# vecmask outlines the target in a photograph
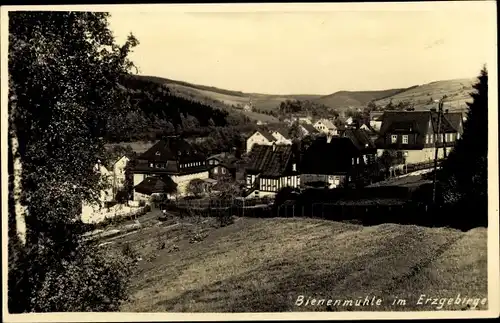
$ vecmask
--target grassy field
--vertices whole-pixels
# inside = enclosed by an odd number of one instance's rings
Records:
[[[180,224],[152,226],[108,244],[109,252],[121,252],[124,243],[129,243],[142,257],[132,278],[131,299],[123,305],[122,310],[134,312],[254,312],[283,311],[332,311],[435,310],[439,305],[416,305],[421,294],[434,298],[456,298],[458,293],[463,297],[482,298],[487,296],[486,228],[477,228],[466,233],[446,228],[428,228],[387,224],[370,227],[344,223],[310,219],[260,219],[240,218],[230,226],[218,228],[211,219],[179,220]],[[296,301],[301,294],[304,298],[354,300],[376,297],[383,300],[379,306],[304,306],[297,306]],[[197,233],[205,236],[203,241],[189,244],[189,238]],[[406,306],[392,304],[395,296],[406,299]],[[465,305],[445,305],[442,310],[464,309]]]
[[[441,99],[444,95],[448,96],[443,106],[451,111],[460,111],[466,109],[466,102],[470,101],[471,98],[469,94],[473,90],[472,86],[477,80],[471,77],[470,79],[459,79],[439,81],[421,85],[416,87],[392,96],[385,99],[376,101],[375,103],[381,106],[387,105],[392,98],[394,104],[403,101],[408,101],[414,103],[416,110],[427,108],[429,104],[430,99]]]

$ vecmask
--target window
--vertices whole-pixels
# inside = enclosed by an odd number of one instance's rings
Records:
[[[430,139],[429,141],[429,136],[430,135],[426,134],[426,144],[429,144]]]
[[[460,139],[460,133],[457,133],[457,140]]]
[[[360,158],[358,156],[356,162],[359,166],[360,162]]]
[[[402,143],[404,144],[408,144],[408,135],[403,135],[402,138]]]
[[[221,173],[224,174],[226,173],[226,169],[225,168],[221,168]]]
[[[353,157],[352,159],[352,165],[354,165],[354,161],[355,161]]]
[[[155,154],[156,156],[160,156],[161,154],[160,150],[159,152],[158,150]]]
[[[397,135],[391,135],[391,143],[396,143],[397,141]]]
[[[443,142],[443,134],[440,134],[440,142]]]
[[[218,169],[216,166],[213,171],[215,175],[216,174],[218,173]]]
[[[296,165],[295,162],[292,166],[292,171],[296,171]]]
[[[152,168],[154,167],[153,163],[150,163],[149,167],[150,165],[150,168]]]

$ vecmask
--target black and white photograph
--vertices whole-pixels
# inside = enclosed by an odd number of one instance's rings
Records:
[[[499,317],[497,25],[495,1],[412,2],[277,4],[171,4],[32,6],[5,6],[1,8],[2,158],[3,299],[7,322],[93,321],[98,314],[100,321],[158,319],[162,320],[313,319]]]

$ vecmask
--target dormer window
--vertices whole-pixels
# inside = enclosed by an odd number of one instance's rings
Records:
[[[403,135],[402,138],[402,143],[404,144],[408,144],[408,135]]]
[[[391,135],[391,143],[396,143],[397,141],[397,135]]]

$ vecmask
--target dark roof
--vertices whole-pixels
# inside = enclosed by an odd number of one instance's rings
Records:
[[[304,153],[300,167],[303,174],[324,174],[331,175],[345,173],[349,171],[352,165],[352,158],[360,155],[352,140],[346,137],[335,137],[328,143],[325,137],[320,137],[315,140]]]
[[[255,132],[260,132],[260,134],[264,136],[267,140],[272,141],[270,142],[276,141],[276,137],[275,139],[272,134],[269,131],[265,130],[258,130]]]
[[[358,150],[363,151],[365,150],[376,149],[376,147],[374,143],[371,139],[371,135],[368,131],[361,129],[346,129],[344,133],[344,137],[345,136],[351,140]]]
[[[300,125],[310,133],[319,133],[319,131],[311,124],[310,124],[304,123],[306,124],[302,124]]]
[[[423,135],[427,134],[430,130],[437,132],[438,114],[437,112],[427,111],[387,111],[384,113],[383,122],[380,131],[381,134],[397,132],[415,132]],[[456,129],[444,118],[441,119],[441,129],[445,132],[456,132]],[[431,121],[432,129],[429,129],[429,121]]]
[[[450,113],[445,113],[444,115],[447,120],[452,126],[455,129],[460,133],[463,133],[463,114],[460,112],[448,112]]]
[[[438,113],[434,111],[385,111],[382,124],[380,131],[379,130],[380,136],[376,142],[377,147],[383,148],[387,145],[385,141],[386,134],[395,134],[399,133],[403,134],[416,133],[417,135],[415,144],[411,145],[415,148],[421,149],[425,143],[426,134],[437,133],[438,123]],[[441,118],[441,132],[448,133],[458,131],[447,118]]]
[[[260,145],[254,145],[250,153],[250,161],[246,171],[250,172],[259,173],[263,176],[267,176],[271,177],[276,176],[283,176],[288,173],[292,173],[291,164],[293,163],[294,155],[292,145],[276,145],[272,146]]]
[[[138,157],[138,159],[152,161],[161,162],[165,162],[169,160],[181,160],[182,162],[186,162],[204,160],[205,156],[200,152],[196,151],[196,150],[193,146],[183,139],[178,137],[168,137],[159,141],[144,153]]]
[[[289,139],[288,129],[280,127],[280,128],[274,130],[273,132],[275,131],[281,134],[281,135],[287,139]]]
[[[161,178],[160,177],[152,176],[145,179],[140,183],[134,187],[135,191],[143,194],[150,195],[154,193],[164,193],[167,187],[174,188],[178,186],[169,176],[165,176]]]

